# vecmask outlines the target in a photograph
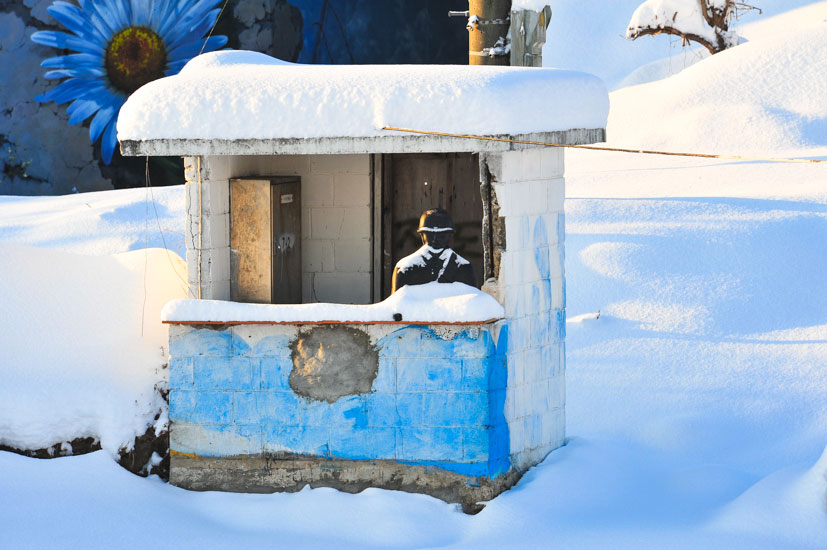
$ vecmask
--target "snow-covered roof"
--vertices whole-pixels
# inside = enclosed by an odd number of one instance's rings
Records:
[[[212,154],[294,152],[299,143],[305,152],[393,152],[411,134],[403,135],[381,129],[387,126],[451,133],[495,136],[542,135],[558,132],[553,138],[569,142],[592,142],[602,140],[609,109],[608,94],[601,79],[581,72],[539,68],[433,65],[303,65],[284,62],[259,53],[243,51],[223,51],[204,54],[190,61],[178,75],[153,81],[135,92],[121,109],[117,130],[125,154]],[[463,140],[468,143],[450,150],[488,150],[477,140]],[[440,138],[415,136],[421,142],[439,142]],[[316,143],[316,149],[307,150],[307,142]],[[357,141],[362,150],[350,150]]]

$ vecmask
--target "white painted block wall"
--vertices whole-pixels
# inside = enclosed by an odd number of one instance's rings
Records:
[[[303,302],[370,303],[371,291],[371,191],[370,154],[355,155],[225,156],[203,157],[201,163],[201,210],[203,214],[201,253],[202,274],[201,297],[207,299],[230,300],[229,208],[229,180],[236,177],[275,176],[300,176],[302,183],[302,253]],[[187,196],[187,255],[190,290],[193,297],[198,297],[198,261],[199,189],[196,157],[187,157],[185,161]]]
[[[539,462],[552,450],[562,445],[565,437],[565,380],[564,205],[565,191],[563,150],[544,148],[509,152],[485,157],[494,180],[494,189],[506,227],[506,248],[502,255],[498,280],[499,290],[506,311],[508,331],[508,388],[506,398],[506,419],[509,425],[512,462],[517,468],[525,469]]]

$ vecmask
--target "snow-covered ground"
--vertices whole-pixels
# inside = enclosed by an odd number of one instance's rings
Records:
[[[567,153],[567,444],[474,517],[430,497],[378,490],[348,496],[330,489],[305,490],[297,494],[251,495],[188,492],[128,473],[103,452],[45,461],[0,452],[0,540],[10,548],[175,546],[189,548],[271,546],[357,548],[763,548],[824,549],[827,543],[827,256],[827,166],[707,160],[571,151]],[[698,63],[675,77],[613,93],[608,132],[612,144],[827,158],[826,76],[817,73],[827,55],[827,1],[782,16],[784,24],[762,23],[770,31],[749,36],[751,43]],[[157,253],[88,259],[90,277],[45,275],[44,262],[78,268],[83,256],[3,244],[4,264],[2,301],[15,307],[0,319],[0,438],[6,433],[4,399],[47,406],[83,372],[92,373],[98,391],[115,395],[119,379],[102,368],[64,360],[90,344],[53,318],[70,313],[96,331],[98,356],[112,357],[120,343],[100,336],[123,332],[137,335],[138,324],[119,330],[114,320],[89,321],[102,303],[83,298],[99,289],[104,296],[119,284],[137,286],[120,309],[125,319],[139,314],[143,260]],[[146,231],[143,189],[66,197],[0,200],[0,240],[68,252],[108,255],[144,247]],[[163,232],[159,230],[150,206],[150,246],[183,231],[183,190],[155,190]],[[619,30],[572,18],[572,26],[589,35],[621,34],[637,2],[600,2],[606,17],[623,19]],[[33,366],[56,379],[48,385],[28,384],[19,370]],[[20,338],[29,338],[28,354],[7,355]],[[24,420],[46,417],[33,408],[31,413],[15,410],[11,416]],[[698,126],[681,118],[691,107],[706,124]],[[576,1],[553,6],[558,23]],[[129,260],[132,275],[121,277],[116,264]],[[158,284],[178,281],[171,269],[159,276]],[[27,336],[26,327],[43,330],[42,337]],[[766,2],[760,4],[799,6],[805,2]],[[711,89],[720,82],[731,95]],[[122,411],[133,411],[136,404],[124,402]]]

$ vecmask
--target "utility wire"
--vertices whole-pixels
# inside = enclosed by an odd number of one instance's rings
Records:
[[[627,153],[672,156],[733,160],[785,163],[799,163],[812,164],[827,163],[827,160],[800,158],[755,157],[747,156],[676,152],[672,152],[638,149],[633,149],[586,145],[563,144],[495,137],[430,131],[386,126],[381,130],[458,138],[532,145],[538,145],[547,147],[566,148]]]
[[[202,55],[203,51],[217,24],[226,7],[229,0],[225,0],[222,6],[216,19],[203,43],[198,55]]]

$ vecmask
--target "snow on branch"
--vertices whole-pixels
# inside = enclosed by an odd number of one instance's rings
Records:
[[[741,41],[738,35],[729,29],[730,22],[737,14],[737,9],[756,9],[751,6],[732,0],[647,0],[634,11],[627,30],[626,37],[633,40],[644,35],[670,34],[680,36],[685,43],[695,42],[704,46],[710,53],[714,54],[736,45]]]

